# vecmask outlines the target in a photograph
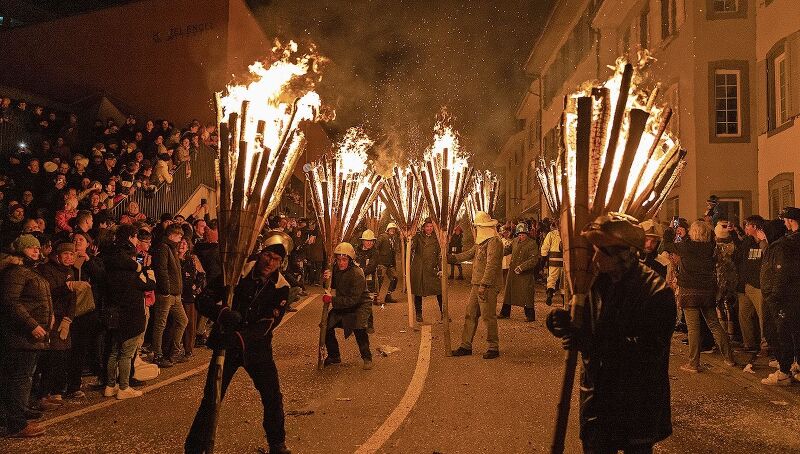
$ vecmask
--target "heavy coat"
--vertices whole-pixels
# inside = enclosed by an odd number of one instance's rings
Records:
[[[592,303],[585,306],[583,333],[585,340],[582,356],[580,407],[580,436],[585,445],[621,446],[631,444],[653,444],[671,435],[670,388],[668,371],[670,342],[676,317],[676,307],[673,293],[657,273],[637,261],[618,283],[612,282],[608,275],[602,274],[596,279],[591,292]]]
[[[183,281],[180,260],[177,254],[177,245],[164,238],[163,242],[159,245],[156,255],[153,257],[154,261],[154,269],[156,277],[156,293],[163,295],[181,296],[183,292]]]
[[[365,251],[361,246],[356,249],[356,262],[363,270],[367,283],[367,290],[370,292],[376,292],[379,290],[376,288],[377,278],[377,260],[375,259],[377,255],[375,246]]]
[[[473,268],[471,282],[472,285],[481,285],[487,287],[492,287],[499,291],[502,285],[502,259],[504,254],[504,250],[501,238],[496,235],[460,254],[455,255],[457,261],[461,262],[472,259],[473,263]]]
[[[358,266],[351,263],[347,270],[341,271],[334,265],[332,280],[332,288],[337,291],[333,298],[328,318],[328,327],[336,327],[340,322],[345,331],[346,339],[354,329],[367,329],[369,325],[369,320],[372,313],[372,301],[366,287],[366,281],[363,270]]]
[[[290,285],[279,271],[265,279],[256,275],[255,269],[240,279],[235,289],[231,309],[239,313],[243,319],[241,325],[226,332],[218,322],[214,324],[207,345],[214,349],[222,348],[242,351],[245,364],[253,364],[268,360],[272,362],[272,337],[274,329],[279,325],[285,313],[289,296]],[[195,299],[199,313],[216,322],[224,307],[223,302],[227,295],[221,274],[214,282],[210,282],[206,289]]]
[[[123,340],[137,336],[145,331],[145,317],[144,292],[155,290],[156,283],[152,278],[152,274],[134,259],[128,251],[124,249],[105,257],[104,262],[106,272],[105,289],[106,293],[105,300],[105,309],[115,311],[119,314],[118,328],[114,328]]]
[[[441,280],[438,274],[441,264],[441,252],[437,237],[434,234],[429,236],[422,233],[418,233],[412,239],[410,276],[411,288],[411,293],[416,296],[429,296],[442,294],[441,285]]]
[[[378,265],[383,265],[388,267],[392,267],[396,266],[396,260],[397,254],[400,250],[401,246],[401,240],[398,234],[392,236],[387,233],[384,233],[379,236],[375,246],[376,252],[376,260]]]
[[[37,267],[38,272],[47,280],[50,289],[55,321],[54,325],[50,333],[51,344],[49,349],[58,350],[66,350],[71,348],[71,336],[68,332],[67,338],[63,340],[59,337],[58,326],[65,317],[71,321],[75,318],[77,295],[67,287],[66,282],[76,280],[77,273],[75,268],[66,266],[52,261],[43,264]]]
[[[18,350],[46,350],[50,344],[46,341],[36,341],[30,333],[39,325],[48,331],[53,313],[52,301],[49,286],[45,279],[36,271],[32,267],[24,265],[10,265],[0,273],[0,286],[3,290],[0,300],[0,336],[4,345],[11,349]]]
[[[769,244],[763,253],[760,280],[764,302],[774,308],[775,312],[781,310],[796,323],[800,323],[800,233],[795,232],[779,239]]]
[[[511,245],[503,252],[510,252],[511,258],[509,272],[506,280],[503,304],[527,307],[534,307],[534,268],[538,262],[539,258],[539,249],[538,244],[535,239],[527,239],[521,242],[518,236],[513,240]],[[523,271],[517,275],[514,270],[519,266]]]

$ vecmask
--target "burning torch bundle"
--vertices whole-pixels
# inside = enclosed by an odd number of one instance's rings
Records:
[[[419,224],[425,215],[425,205],[422,192],[417,181],[410,167],[400,168],[395,166],[393,175],[384,182],[382,197],[390,214],[398,226],[405,245],[403,258],[405,283],[408,307],[408,319],[409,327],[413,327],[415,322],[414,313],[413,296],[410,289],[410,257],[411,239],[416,232]]]
[[[269,212],[276,207],[303,148],[304,138],[298,127],[302,121],[316,121],[320,107],[320,98],[312,89],[319,77],[314,68],[315,57],[310,55],[296,56],[297,46],[291,42],[287,47],[273,49],[274,59],[267,65],[258,62],[249,67],[253,81],[246,85],[228,86],[225,94],[217,93],[216,104],[220,143],[217,164],[217,196],[219,207],[219,246],[224,282],[228,289],[226,304],[231,305],[234,291],[247,259],[252,252]],[[221,376],[225,350],[215,350],[213,365],[216,382],[214,428],[219,409]],[[209,453],[213,449],[214,437],[212,433],[210,440]]]
[[[361,128],[351,128],[347,132],[335,156],[331,158],[324,156],[318,161],[305,165],[304,170],[312,192],[312,201],[318,220],[318,226],[328,258],[332,260],[333,250],[335,246],[352,235],[354,230],[378,195],[383,184],[383,178],[367,163],[367,150],[373,146],[373,141],[369,139]],[[329,306],[325,303],[321,323],[318,369],[322,369],[324,358],[324,338]],[[329,281],[325,287],[331,287]]]
[[[496,175],[490,171],[486,170],[481,172],[476,172],[473,179],[473,183],[467,201],[467,208],[466,212],[471,224],[474,218],[476,211],[482,211],[492,215],[496,206],[498,197],[498,187],[499,183]]]
[[[377,232],[381,217],[386,208],[385,204],[381,197],[376,197],[373,201],[367,208],[365,215],[365,219],[367,226],[367,228],[372,230],[373,232]]]
[[[471,188],[474,169],[468,165],[466,157],[462,155],[457,136],[447,121],[447,117],[443,116],[437,123],[434,132],[434,143],[425,153],[423,165],[413,168],[414,175],[423,192],[428,210],[436,228],[441,252],[441,270],[445,269],[447,265],[446,253],[451,233],[457,222],[457,216]],[[447,280],[446,274],[441,272],[443,322],[445,351],[447,355],[451,354],[449,323]]]
[[[572,322],[576,327],[580,327],[582,310],[592,283],[591,261],[594,250],[580,232],[595,218],[609,212],[624,213],[641,220],[654,216],[676,183],[685,164],[685,151],[667,129],[672,113],[670,108],[655,107],[656,89],[651,94],[638,87],[641,77],[631,64],[619,59],[614,75],[603,84],[585,86],[579,91],[568,96],[561,123],[562,147],[558,161],[549,165],[541,161],[537,173],[550,209],[560,209],[560,226],[566,278],[571,297]],[[568,352],[552,452],[562,453],[578,351]]]

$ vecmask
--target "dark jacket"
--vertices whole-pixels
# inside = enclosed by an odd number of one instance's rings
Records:
[[[459,234],[453,233],[451,236],[448,246],[449,252],[451,254],[455,254],[463,252],[463,233]]]
[[[336,290],[332,302],[328,320],[329,329],[336,327],[341,323],[341,327],[345,329],[345,337],[349,336],[353,329],[367,329],[372,311],[372,301],[366,287],[366,281],[363,270],[359,266],[352,264],[344,271],[339,270],[335,265],[332,277],[332,289]]]
[[[159,245],[156,253],[153,257],[156,280],[156,293],[163,295],[167,295],[180,296],[183,291],[183,282],[180,261],[177,254],[177,245],[164,238],[163,242]]]
[[[400,239],[399,235],[390,236],[388,233],[384,233],[379,236],[375,246],[376,252],[376,258],[377,264],[392,267],[396,266],[396,256],[397,252],[400,247]]]
[[[427,235],[420,232],[412,238],[410,275],[411,291],[413,295],[418,296],[442,295],[441,284],[441,280],[438,274],[441,266],[441,253],[439,243],[435,234]]]
[[[630,444],[651,444],[664,439],[671,434],[670,388],[668,371],[670,342],[676,317],[676,307],[672,290],[667,287],[664,280],[649,268],[638,262],[617,283],[613,282],[608,275],[602,274],[596,279],[591,292],[591,304],[585,305],[583,336],[586,340],[582,355],[580,406],[580,436],[585,445],[623,446]]]
[[[687,237],[680,242],[676,243],[669,241],[669,237],[665,237],[665,250],[676,253],[680,258],[680,271],[677,276],[678,284],[681,289],[686,289],[709,290],[714,292],[716,288],[716,271],[715,267],[714,256],[716,245],[713,241],[709,242],[696,242],[691,240]]]
[[[180,260],[182,272],[182,280],[183,294],[182,292],[181,302],[185,304],[190,304],[195,302],[196,295],[200,293],[205,283],[205,273],[198,270],[195,261],[196,259],[194,255],[187,252],[187,256],[182,260]]]
[[[122,249],[104,258],[106,274],[105,285],[106,295],[105,300],[106,310],[114,310],[118,312],[119,320],[118,327],[114,328],[117,332],[120,339],[129,339],[142,333],[145,329],[145,319],[144,296],[145,291],[155,290],[156,283],[148,274],[148,270],[136,261],[128,250]]]
[[[370,248],[369,250],[364,250],[361,246],[356,249],[356,262],[362,269],[365,275],[367,282],[367,290],[370,292],[375,292],[379,289],[376,288],[377,278],[377,262],[375,258],[377,256],[375,247]]]
[[[10,265],[0,273],[0,286],[3,290],[0,296],[0,335],[8,348],[18,350],[44,350],[48,348],[48,341],[37,342],[30,333],[38,326],[42,326],[47,332],[53,312],[52,301],[48,282],[41,275],[30,266],[22,265]]]
[[[207,282],[215,281],[222,274],[221,263],[219,253],[219,247],[218,243],[198,242],[195,247],[194,252],[198,257],[203,268],[206,274],[206,278]]]
[[[55,318],[55,322],[50,334],[51,343],[50,348],[56,350],[65,350],[71,348],[71,336],[69,333],[66,339],[62,340],[59,336],[58,328],[62,320],[66,318],[72,321],[75,317],[76,302],[77,300],[76,293],[72,291],[67,287],[66,282],[76,280],[77,273],[74,267],[65,266],[53,261],[50,261],[37,267],[37,271],[47,280],[50,289],[53,308]]]
[[[736,246],[734,261],[737,269],[738,279],[737,291],[743,294],[745,285],[748,284],[755,288],[761,288],[760,278],[762,259],[762,254],[767,245],[766,241],[757,243],[755,239],[748,235],[743,241]]]
[[[528,238],[524,241],[520,241],[519,238],[515,238],[512,242],[504,251],[511,254],[511,261],[508,275],[506,280],[503,304],[527,307],[534,307],[534,269],[539,259],[539,246],[535,239]],[[523,272],[516,274],[514,270],[519,266]]]
[[[800,322],[800,233],[796,232],[778,239],[769,244],[763,253],[762,265],[760,278],[761,288],[765,303],[769,304],[778,311],[782,310],[796,321]]]
[[[265,280],[255,274],[255,269],[239,280],[234,292],[231,310],[238,312],[242,317],[241,325],[225,332],[219,323],[214,324],[208,342],[208,347],[216,349],[220,348],[233,349],[243,352],[245,364],[267,361],[272,361],[272,335],[274,330],[280,323],[285,313],[290,289],[289,283],[278,271]],[[224,301],[227,295],[221,274],[215,281],[211,282],[196,299],[197,308],[201,314],[216,322],[225,304]]]

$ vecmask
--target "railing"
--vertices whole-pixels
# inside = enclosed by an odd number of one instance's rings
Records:
[[[140,209],[148,218],[157,220],[162,213],[176,214],[200,186],[204,185],[210,188],[215,188],[215,166],[216,152],[209,148],[204,148],[192,153],[190,158],[191,170],[190,176],[186,177],[185,168],[188,163],[182,163],[176,167],[173,176],[173,182],[169,184],[162,182],[153,193],[148,194],[141,189],[137,189],[134,193],[120,200],[109,212],[113,218],[118,219],[126,210],[129,201],[136,201],[139,205]]]

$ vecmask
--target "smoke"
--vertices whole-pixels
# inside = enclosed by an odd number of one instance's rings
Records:
[[[456,0],[419,1],[398,0],[322,1],[273,0],[266,2],[249,2],[266,33],[282,39],[306,40],[318,45],[320,53],[330,58],[318,89],[323,101],[336,109],[336,119],[325,127],[335,139],[351,126],[362,123],[379,140],[377,164],[383,167],[407,158],[419,157],[432,140],[435,116],[444,105],[455,118],[454,125],[460,133],[463,145],[475,158],[476,165],[488,167],[508,137],[516,128],[515,111],[530,81],[523,74],[522,67],[545,21],[553,0],[518,0],[465,2]]]

